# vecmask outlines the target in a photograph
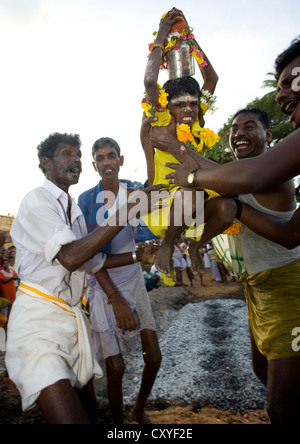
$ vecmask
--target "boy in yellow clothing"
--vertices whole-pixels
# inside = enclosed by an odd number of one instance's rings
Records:
[[[199,152],[204,151],[204,144],[209,141],[209,137],[204,137],[204,131],[199,122],[203,123],[203,116],[199,103],[201,92],[198,82],[193,77],[185,77],[167,81],[163,90],[157,84],[159,70],[166,40],[174,24],[184,20],[182,12],[174,8],[166,14],[161,21],[155,42],[150,53],[145,76],[145,87],[149,104],[158,104],[155,125],[161,126],[174,125],[174,132],[180,141],[187,142]],[[190,212],[195,218],[196,210],[197,196],[200,192],[194,189],[188,191],[178,187],[173,189],[169,207],[165,207],[155,215],[151,214],[145,221],[152,232],[157,236],[164,238],[155,265],[163,273],[171,277],[172,269],[172,257],[175,239],[190,227],[184,221],[179,225],[176,210],[174,202],[178,197],[182,205],[182,213],[185,208],[190,208]],[[203,218],[204,224],[197,225],[193,231],[185,235],[197,241],[206,242],[225,230],[230,226],[236,216],[237,208],[233,199],[227,198],[220,199],[218,194],[205,189],[204,200],[205,208]],[[164,177],[172,171],[164,163],[181,163],[169,152],[169,147],[156,146],[154,158],[148,135],[141,137],[146,156],[148,171],[148,179],[150,183],[162,183],[169,187],[169,181]],[[218,78],[212,66],[206,58],[206,69],[199,65],[204,81],[203,89],[213,94]],[[190,178],[190,183],[193,184],[193,172]],[[181,133],[178,132],[178,125],[182,129]]]

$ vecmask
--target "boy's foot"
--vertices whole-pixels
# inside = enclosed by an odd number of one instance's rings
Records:
[[[158,270],[163,273],[168,277],[172,277],[172,272],[173,268],[172,263],[172,257],[174,249],[174,247],[167,244],[163,241],[160,249],[156,259],[155,265]]]
[[[189,253],[192,265],[192,268],[194,272],[200,272],[200,271],[202,267],[202,260],[199,251],[199,246],[197,242],[195,241],[191,241],[189,247]]]

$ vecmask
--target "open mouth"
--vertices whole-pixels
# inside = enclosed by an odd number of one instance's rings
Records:
[[[183,123],[188,125],[192,125],[194,122],[194,121],[193,117],[183,117],[182,120]]]
[[[242,140],[238,140],[234,142],[234,147],[237,149],[245,149],[249,147],[250,146],[250,142],[245,139],[240,139]]]
[[[75,174],[80,174],[82,170],[81,166],[77,164],[73,164],[68,167],[68,171],[69,171]]]
[[[101,171],[104,173],[110,173],[114,172],[114,169],[112,168],[106,168]]]
[[[77,167],[73,168],[70,170],[72,173],[77,173],[77,174],[81,172],[81,169]]]
[[[284,102],[281,107],[282,112],[290,116],[293,114],[299,103],[300,99],[300,97],[298,98],[297,98]]]

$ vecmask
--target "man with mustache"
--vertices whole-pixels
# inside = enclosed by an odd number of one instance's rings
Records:
[[[71,424],[95,422],[97,415],[97,406],[93,385],[93,376],[103,376],[93,348],[88,322],[82,310],[80,304],[85,285],[86,272],[96,273],[104,266],[116,266],[134,262],[134,257],[129,253],[110,259],[100,251],[123,227],[128,220],[128,212],[134,208],[134,204],[128,204],[127,209],[117,214],[117,224],[108,224],[88,234],[82,213],[69,194],[69,187],[78,182],[81,171],[81,142],[78,135],[54,133],[44,140],[37,148],[40,166],[46,178],[43,186],[30,191],[21,202],[17,217],[14,222],[11,231],[12,240],[17,249],[17,269],[21,281],[8,324],[8,336],[6,358],[6,364],[9,376],[21,393],[23,410],[27,410],[37,403],[43,414],[47,423],[56,423]]]
[[[132,412],[133,419],[139,423],[149,423],[149,419],[144,412],[145,403],[153,385],[161,362],[161,354],[157,339],[155,323],[140,264],[137,263],[99,272],[97,281],[93,275],[89,275],[89,300],[91,316],[91,322],[96,352],[99,360],[105,360],[107,373],[107,391],[115,424],[123,424],[123,409],[122,380],[125,369],[122,353],[126,350],[125,341],[140,333],[145,365],[139,394]],[[97,224],[102,224],[109,213],[127,201],[134,185],[128,181],[119,180],[119,171],[124,161],[118,143],[111,138],[105,137],[97,140],[93,145],[92,152],[94,170],[102,177],[98,185],[79,196],[79,205],[86,219],[87,226],[90,231],[94,230]],[[107,246],[103,251],[108,254],[135,252],[134,230],[132,224],[127,224]],[[126,324],[118,325],[119,312],[128,313]]]

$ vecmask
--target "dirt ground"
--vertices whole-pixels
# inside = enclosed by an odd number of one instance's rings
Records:
[[[165,319],[162,314],[179,310],[186,304],[190,302],[194,303],[212,299],[244,299],[242,284],[238,282],[229,282],[227,285],[213,281],[210,271],[206,271],[204,278],[205,286],[201,286],[198,276],[194,281],[194,287],[190,286],[186,275],[184,275],[184,282],[187,286],[180,288],[162,287],[149,293],[154,316],[158,325],[158,335],[163,332]],[[147,413],[154,424],[271,424],[266,411],[248,411],[238,412],[217,410],[211,406],[204,407],[200,410],[191,405],[165,405],[162,401],[160,405],[147,404]],[[43,424],[43,419],[37,407],[25,413],[21,411],[19,394],[13,383],[5,376],[4,353],[0,351],[0,424]],[[98,424],[112,424],[108,402],[103,393],[105,389],[103,382],[101,387],[95,387],[97,395],[101,392],[101,396],[97,396],[98,402],[99,407]],[[130,408],[128,406],[125,410],[125,424],[134,424],[131,418]]]

